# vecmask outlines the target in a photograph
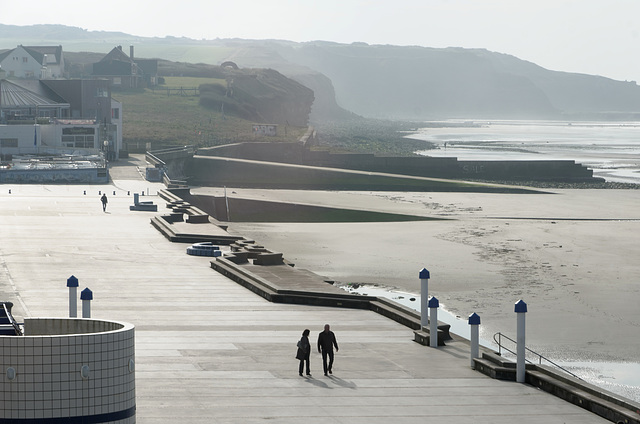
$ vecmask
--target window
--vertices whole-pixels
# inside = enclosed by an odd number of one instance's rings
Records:
[[[72,127],[70,128],[63,128],[62,142],[65,147],[82,148],[95,148],[95,128]]]
[[[8,148],[13,147],[17,148],[18,146],[18,139],[16,138],[4,138],[0,139],[0,147],[6,147]]]
[[[28,57],[23,57],[22,60],[23,63],[27,63],[28,61]]]
[[[117,119],[115,120],[119,119],[119,111],[121,110],[117,109],[112,109],[112,119]]]

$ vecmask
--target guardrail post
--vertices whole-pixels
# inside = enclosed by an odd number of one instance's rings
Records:
[[[438,325],[437,310],[439,306],[439,302],[436,297],[432,297],[428,302],[430,318],[429,322],[430,340],[430,347],[437,348],[438,344]]]
[[[419,278],[421,282],[421,326],[423,329],[428,327],[428,281],[430,277],[429,271],[424,267],[419,273]]]
[[[517,315],[517,335],[516,339],[517,347],[517,352],[516,381],[520,383],[525,383],[525,348],[526,350],[525,341],[525,317],[527,310],[527,304],[522,300],[517,301],[515,304],[515,311]]]
[[[91,318],[91,310],[90,303],[93,298],[92,292],[89,288],[85,288],[81,293],[80,297],[82,301],[82,318]]]
[[[73,275],[67,279],[67,286],[69,289],[69,318],[73,318],[77,317],[77,288],[79,285],[78,279]]]
[[[480,317],[475,312],[468,316],[468,323],[470,326],[470,364],[472,369],[475,369],[475,359],[480,357],[479,352],[479,326],[481,322]]]

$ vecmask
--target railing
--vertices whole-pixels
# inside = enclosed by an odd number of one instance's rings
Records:
[[[584,380],[558,364],[538,353],[530,349],[525,346],[525,351],[530,353],[538,358],[538,364],[542,365],[543,360],[546,362],[572,376],[580,380]],[[517,345],[516,341],[503,334],[499,332],[494,334],[493,338],[495,343],[498,345],[498,354],[502,355],[502,349],[514,355],[517,355],[517,353],[503,345],[502,340],[503,338],[508,340],[514,344]],[[533,363],[533,362],[525,358],[525,361],[529,363]]]
[[[199,96],[199,87],[186,88],[184,87],[177,88],[159,87],[152,87],[153,94],[156,94],[156,91],[160,93],[164,93],[168,96],[176,95],[186,97],[195,97]]]

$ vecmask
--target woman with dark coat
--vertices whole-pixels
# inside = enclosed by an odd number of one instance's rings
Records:
[[[299,359],[299,375],[303,376],[304,363],[306,362],[306,375],[311,377],[310,370],[310,354],[311,348],[310,343],[308,337],[310,333],[310,329],[305,329],[302,334],[301,338],[297,345],[298,347],[296,358]]]

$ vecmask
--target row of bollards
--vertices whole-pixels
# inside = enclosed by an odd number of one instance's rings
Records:
[[[67,286],[69,289],[69,318],[77,318],[77,289],[79,285],[78,279],[73,275],[67,279]],[[80,298],[82,301],[82,318],[91,318],[91,308],[90,303],[93,298],[92,292],[89,288],[85,288],[81,293]]]
[[[438,331],[437,327],[438,323],[437,312],[439,305],[438,299],[434,297],[428,299],[428,281],[430,277],[429,271],[424,267],[419,273],[419,277],[421,284],[421,324],[422,328],[429,328],[430,340],[430,347],[438,347]],[[527,304],[522,300],[518,300],[515,304],[515,312],[517,315],[517,334],[516,341],[517,345],[516,354],[516,382],[525,383],[525,375],[526,371],[525,362],[526,347],[525,342],[525,315],[527,311]],[[479,326],[481,322],[479,315],[474,312],[468,317],[468,323],[470,326],[470,362],[471,368],[475,369],[475,359],[480,357],[479,350]]]
[[[118,193],[117,192],[115,189],[112,193],[113,197],[114,196]],[[140,195],[144,196],[145,195],[145,191],[141,191],[140,194]],[[12,189],[8,189],[8,194],[12,194]],[[83,195],[87,195],[87,190],[83,190]],[[98,195],[102,195],[102,190],[98,190]],[[131,195],[131,190],[127,191],[127,195]],[[147,194],[149,193],[149,189],[147,189]],[[106,189],[105,191],[105,195],[107,193]]]

